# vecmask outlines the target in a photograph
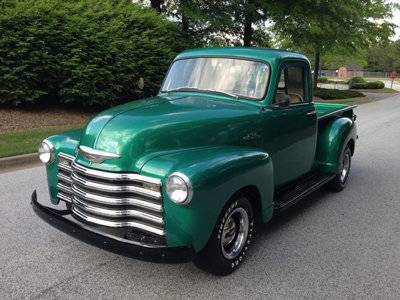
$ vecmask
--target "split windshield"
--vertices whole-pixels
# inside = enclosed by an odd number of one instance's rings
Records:
[[[257,61],[231,58],[205,57],[191,58],[178,60],[174,62],[169,71],[162,87],[162,92],[175,91],[200,91],[220,93],[235,97],[240,97],[256,99],[260,99],[264,96],[268,82],[269,74],[269,66],[265,63]]]

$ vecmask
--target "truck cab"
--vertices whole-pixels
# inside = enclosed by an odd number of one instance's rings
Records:
[[[306,57],[298,53],[272,49],[242,48],[211,48],[189,50],[178,55],[172,63],[159,92],[155,97],[131,102],[111,108],[97,115],[82,129],[58,134],[45,139],[39,149],[39,156],[46,166],[51,203],[60,209],[51,208],[39,202],[35,190],[31,199],[35,212],[48,223],[75,237],[103,248],[137,258],[165,261],[192,259],[197,266],[213,274],[226,275],[238,268],[245,259],[258,224],[268,222],[274,214],[289,207],[323,185],[336,193],[346,186],[357,136],[353,107],[339,104],[315,103],[313,100],[310,63]]]

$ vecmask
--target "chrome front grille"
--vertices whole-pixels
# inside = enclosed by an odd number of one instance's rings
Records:
[[[85,167],[76,163],[74,157],[60,152],[58,155],[59,160],[58,167],[59,167],[57,188],[58,190],[57,197],[61,200],[71,205],[72,215],[87,222],[110,227],[130,227],[159,236],[164,236],[164,227],[163,210],[161,188],[161,181],[157,179],[132,173],[114,173],[97,170]]]

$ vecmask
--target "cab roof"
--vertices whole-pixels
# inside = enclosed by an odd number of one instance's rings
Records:
[[[265,48],[257,48],[249,47],[251,48],[241,47],[223,47],[221,48],[202,48],[187,50],[179,54],[175,59],[175,60],[192,57],[205,57],[209,56],[230,57],[237,57],[254,59],[267,61],[287,59],[288,58],[293,58],[308,61],[307,57],[299,53],[284,50]]]

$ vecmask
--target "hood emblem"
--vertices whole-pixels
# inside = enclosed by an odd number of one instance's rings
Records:
[[[111,159],[117,159],[121,157],[117,154],[103,151],[94,149],[86,146],[79,146],[79,151],[85,159],[91,162],[96,163],[101,163],[106,160]]]

